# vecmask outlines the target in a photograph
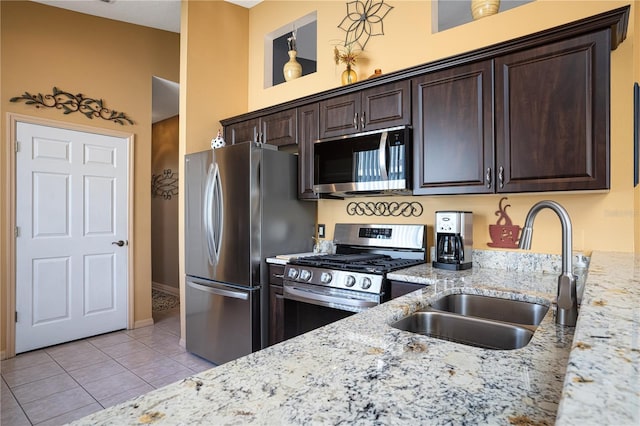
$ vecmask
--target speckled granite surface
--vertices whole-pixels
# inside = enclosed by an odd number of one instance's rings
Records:
[[[557,425],[640,425],[640,257],[628,254],[596,253],[592,256],[588,279],[578,320],[557,420]]]
[[[430,283],[427,287],[359,314],[168,386],[79,420],[74,424],[306,424],[554,424],[560,403],[558,424],[638,424],[638,294],[638,259],[629,254],[596,254],[592,258],[585,293],[585,302],[575,329],[555,325],[551,309],[538,328],[530,343],[522,349],[507,351],[481,349],[397,330],[388,325],[447,293],[467,292],[549,303],[555,293],[556,274],[476,268],[464,272],[434,271],[426,264],[397,272],[395,278]]]

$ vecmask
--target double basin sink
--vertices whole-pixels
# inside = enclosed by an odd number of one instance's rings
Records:
[[[438,299],[428,307],[418,311],[390,325],[398,329],[477,347],[499,350],[510,350],[522,348],[527,345],[533,336],[536,329],[548,311],[550,305],[472,294],[449,294]]]

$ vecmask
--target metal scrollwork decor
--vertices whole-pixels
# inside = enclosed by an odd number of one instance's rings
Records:
[[[417,217],[421,216],[423,212],[423,208],[421,204],[417,202],[350,202],[346,208],[347,214],[354,216],[380,216],[397,217],[401,216],[406,217]]]
[[[80,93],[76,95],[53,87],[53,93],[44,95],[40,93],[36,95],[26,92],[21,96],[11,98],[10,102],[24,101],[28,105],[35,105],[36,108],[52,108],[61,109],[67,114],[79,112],[90,119],[99,118],[122,125],[135,123],[124,113],[115,111],[104,107],[104,101],[100,99],[87,98]]]
[[[170,169],[165,169],[162,174],[152,174],[152,197],[162,197],[166,200],[170,200],[174,196],[178,195],[178,177],[177,173],[173,173]]]

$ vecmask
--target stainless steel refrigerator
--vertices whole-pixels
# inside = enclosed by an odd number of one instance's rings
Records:
[[[316,218],[316,203],[297,200],[297,161],[295,155],[277,150],[272,146],[253,143],[243,143],[186,155],[185,162],[185,253],[186,279],[185,299],[186,321],[186,349],[219,365],[267,346],[269,276],[265,258],[279,254],[311,251]]]

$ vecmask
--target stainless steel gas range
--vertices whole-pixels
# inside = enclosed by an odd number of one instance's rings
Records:
[[[390,299],[389,281],[386,277],[386,273],[426,262],[426,227],[422,225],[354,224],[336,224],[334,234],[336,253],[316,256],[291,259],[285,267],[283,281],[285,339],[298,335],[382,303]]]

